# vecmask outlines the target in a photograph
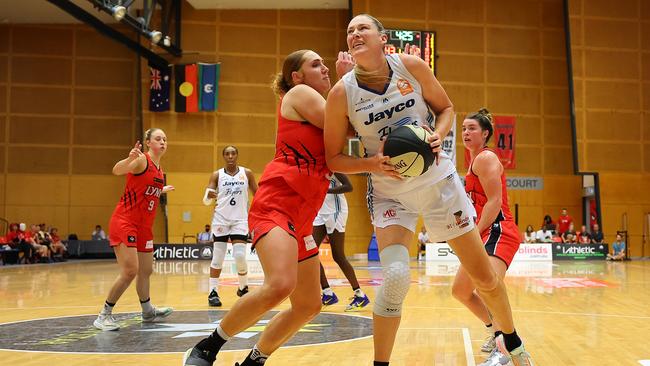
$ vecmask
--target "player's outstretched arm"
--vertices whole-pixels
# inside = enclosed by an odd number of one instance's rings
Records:
[[[212,204],[213,200],[217,197],[217,191],[216,189],[218,185],[218,178],[219,176],[218,171],[212,173],[209,179],[209,182],[204,193],[203,200],[204,205],[208,206]]]
[[[128,157],[117,162],[112,169],[112,173],[115,175],[124,175],[130,173],[136,174],[142,172],[146,169],[147,165],[147,160],[145,154],[141,151],[142,145],[138,140],[130,151]]]

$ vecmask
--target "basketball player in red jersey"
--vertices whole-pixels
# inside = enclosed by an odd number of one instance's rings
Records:
[[[136,289],[142,308],[142,322],[151,322],[171,315],[172,309],[167,307],[156,308],[150,303],[149,289],[150,277],[153,271],[153,238],[152,227],[161,194],[173,190],[174,186],[164,186],[164,175],[159,162],[167,147],[167,139],[165,133],[160,128],[151,128],[145,132],[144,141],[148,150],[145,154],[141,150],[142,146],[139,140],[129,153],[128,157],[116,163],[112,170],[114,175],[128,175],[124,192],[111,217],[109,232],[109,241],[114,250],[120,269],[120,274],[110,290],[103,308],[93,324],[96,328],[103,330],[119,330],[119,325],[112,316],[113,307],[134,279],[136,279]]]
[[[265,168],[249,212],[249,229],[264,272],[264,282],[262,286],[239,299],[220,322],[214,332],[184,354],[184,365],[203,366],[212,366],[219,351],[229,338],[253,325],[268,311],[289,297],[292,307],[275,315],[268,324],[257,343],[240,366],[262,365],[271,354],[290,338],[307,322],[318,314],[321,308],[320,271],[317,245],[312,236],[312,223],[325,197],[329,184],[329,171],[326,165],[324,153],[323,132],[325,101],[324,96],[331,87],[327,68],[318,54],[309,50],[299,50],[288,55],[284,61],[282,71],[275,79],[273,89],[280,98],[278,109],[278,127],[275,157]],[[342,60],[340,55],[336,69]]]
[[[473,204],[477,213],[477,227],[489,256],[491,265],[502,280],[505,276],[506,271],[518,249],[521,241],[518,228],[513,219],[508,203],[505,174],[503,166],[495,153],[487,148],[487,144],[493,133],[492,116],[487,109],[482,109],[475,113],[471,114],[463,121],[462,132],[463,143],[470,152],[471,161],[466,178],[465,189]],[[456,275],[452,290],[453,296],[463,304],[486,325],[488,337],[481,347],[482,351],[491,353],[486,362],[480,365],[498,365],[502,355],[495,345],[495,337],[501,334],[497,324],[493,324],[490,313],[480,296],[476,293],[474,284],[462,264]]]

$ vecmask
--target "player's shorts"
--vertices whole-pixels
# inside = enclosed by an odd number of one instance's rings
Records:
[[[254,247],[260,239],[275,227],[280,227],[290,235],[296,238],[298,246],[298,261],[302,261],[317,255],[319,250],[312,236],[313,224],[314,219],[324,199],[329,183],[325,178],[309,180],[310,184],[320,183],[320,186],[314,186],[313,195],[309,197],[303,197],[293,190],[283,179],[278,177],[261,182],[253,200],[249,213],[249,227]]]
[[[384,228],[391,225],[400,225],[414,233],[419,214],[423,216],[425,226],[431,242],[442,242],[456,238],[472,230],[475,226],[475,210],[466,194],[462,182],[455,172],[439,182],[413,190],[393,195],[389,192],[379,192],[373,189],[371,180],[369,180],[368,195],[368,207],[373,225],[380,228]]]
[[[348,215],[348,211],[341,211],[337,213],[328,214],[324,214],[318,213],[313,223],[313,226],[325,226],[327,234],[332,234],[335,230],[342,233],[346,231],[345,230]]]
[[[504,261],[508,268],[519,248],[521,241],[517,225],[512,221],[501,221],[499,222],[495,222],[489,229],[484,231],[481,235],[486,250],[488,255],[496,257]]]
[[[212,222],[211,229],[214,237],[219,237],[235,235],[244,236],[248,236],[248,223],[246,220],[229,222],[222,220],[218,220],[215,218]]]
[[[128,247],[136,247],[138,252],[153,252],[154,248],[153,243],[153,236],[152,227],[149,225],[138,225],[128,221],[120,217],[113,215],[109,224],[109,242],[111,247],[118,246],[121,242]]]

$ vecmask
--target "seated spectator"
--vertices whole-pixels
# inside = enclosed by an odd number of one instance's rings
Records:
[[[543,225],[541,229],[535,234],[536,240],[536,242],[541,243],[548,243],[552,242],[552,239],[553,235],[552,231],[548,229],[546,225]]]
[[[612,260],[616,261],[625,259],[625,251],[626,243],[622,240],[622,236],[618,233],[616,236],[616,241],[613,243],[612,248],[612,254],[608,253],[606,259],[608,260]]]
[[[547,229],[551,231],[555,231],[556,229],[556,223],[553,221],[551,216],[547,214],[544,218],[543,221],[543,226],[547,227]]]
[[[564,243],[572,244],[573,243],[577,243],[577,236],[573,223],[570,223],[568,229],[563,233],[562,234],[562,239]]]
[[[107,239],[106,235],[101,226],[102,225],[96,225],[95,229],[92,233],[91,236],[91,240],[97,240],[95,241],[101,240],[105,240]]]
[[[535,243],[536,241],[536,230],[535,232],[532,225],[528,225],[525,232],[524,233],[524,242],[527,243]]]
[[[39,230],[40,230],[38,225],[30,225],[30,231],[28,234],[28,240],[32,246],[36,254],[40,257],[41,261],[46,262],[51,261],[50,255],[49,242],[42,240],[39,236]]]
[[[19,258],[17,262],[27,264],[32,263],[33,251],[31,244],[25,240],[27,234],[25,233],[26,226],[24,223],[18,224],[13,222],[10,226],[10,230],[6,236],[7,241],[10,247],[14,248],[19,250]]]
[[[604,237],[602,232],[600,229],[599,225],[597,223],[593,225],[592,239],[592,243],[597,244],[602,244],[604,241]]]
[[[212,237],[211,231],[211,227],[208,223],[207,225],[206,223],[204,231],[198,234],[197,237],[198,243],[203,244],[208,244],[213,242]]]
[[[64,261],[67,254],[67,248],[60,238],[58,234],[58,228],[51,228],[49,233],[51,240],[51,247],[53,259],[56,261]]]
[[[592,238],[591,234],[587,231],[585,224],[581,226],[581,230],[577,235],[577,242],[581,244],[587,244],[591,243],[592,239]]]
[[[574,223],[573,222],[573,219],[569,216],[566,208],[562,208],[560,217],[558,218],[557,223],[557,230],[560,235],[565,233],[569,228],[570,224]]]
[[[426,244],[430,242],[430,240],[426,229],[424,225],[423,225],[419,234],[418,232],[418,245],[419,249],[418,254],[418,260],[421,258],[425,258],[426,252]]]

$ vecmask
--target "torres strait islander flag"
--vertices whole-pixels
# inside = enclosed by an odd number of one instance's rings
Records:
[[[175,65],[175,112],[198,112],[198,101],[199,97],[198,82],[198,64],[190,64],[186,65]]]
[[[220,71],[220,64],[211,64],[199,63],[199,88],[200,92],[199,103],[199,110],[204,111],[213,111],[218,109],[218,83]]]

